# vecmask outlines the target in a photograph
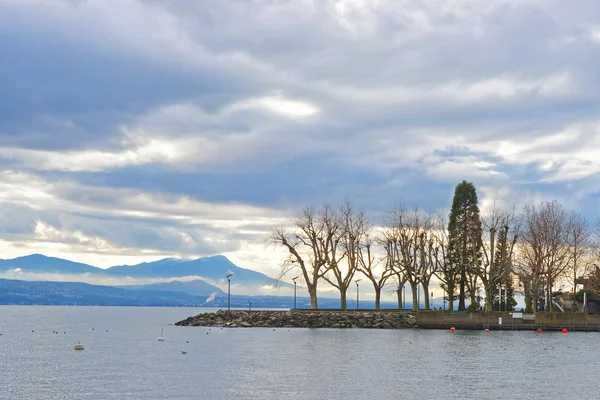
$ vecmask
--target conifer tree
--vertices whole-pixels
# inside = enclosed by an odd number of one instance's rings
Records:
[[[458,310],[462,311],[466,310],[466,291],[468,283],[478,269],[482,257],[481,246],[482,225],[475,186],[471,183],[464,181],[456,186],[449,218],[448,229],[449,240],[448,255],[449,261],[457,270],[459,278],[458,287],[459,287]],[[471,298],[474,298],[475,285],[471,285]]]
[[[513,281],[511,273],[511,269],[510,244],[507,235],[509,227],[505,226],[498,233],[496,246],[490,279],[491,296],[493,309],[501,311],[513,311],[517,303],[514,297],[514,292]],[[503,290],[502,295],[502,299],[500,299],[500,290],[501,286]],[[508,295],[503,291],[508,290]]]

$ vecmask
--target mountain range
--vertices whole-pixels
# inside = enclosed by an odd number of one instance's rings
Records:
[[[294,286],[278,281],[259,272],[239,267],[222,255],[189,260],[170,258],[133,265],[122,265],[103,269],[90,265],[38,254],[11,259],[0,259],[0,304],[110,305],[181,306],[210,306],[217,307],[227,305],[227,293],[216,285],[225,286],[227,275],[231,274],[232,291],[231,304],[236,307],[289,307],[293,302],[289,290],[283,292],[271,292],[276,295],[262,295],[261,287],[270,286],[289,288]],[[326,303],[333,305],[340,300],[324,299]],[[305,300],[309,306],[309,301],[298,296],[299,307]]]
[[[282,282],[278,283],[273,279],[259,272],[239,267],[233,263],[226,257],[221,255],[190,260],[170,258],[133,265],[114,266],[107,269],[103,269],[90,265],[53,257],[49,257],[39,254],[35,254],[13,259],[0,259],[0,273],[18,270],[24,273],[37,273],[73,275],[89,274],[89,276],[106,277],[157,278],[167,279],[171,278],[200,277],[210,281],[224,280],[227,275],[233,273],[232,282],[238,285],[254,286],[273,285],[277,284],[283,287],[291,287],[291,285]]]
[[[222,293],[216,296],[198,296],[187,293],[170,290],[159,290],[160,286],[148,288],[140,287],[129,289],[118,287],[95,285],[77,282],[38,282],[4,279],[0,279],[0,305],[53,305],[86,306],[151,306],[174,307],[227,307],[228,302],[227,295]],[[267,296],[261,295],[253,296],[231,295],[231,308],[289,308],[293,306],[294,300],[292,296]],[[319,304],[321,308],[339,308],[339,298],[319,297]],[[296,303],[298,308],[310,308],[310,301],[308,297],[299,296]],[[374,308],[373,301],[361,301],[361,308]],[[381,302],[383,308],[396,308],[394,303]]]

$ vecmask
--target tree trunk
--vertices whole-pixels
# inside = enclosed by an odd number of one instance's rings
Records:
[[[430,299],[429,292],[429,282],[425,281],[422,282],[422,283],[424,295],[424,308],[427,309],[431,309]]]
[[[448,298],[448,309],[451,313],[453,310],[454,300],[453,295],[454,291],[454,287],[452,284],[452,287],[448,286],[447,289],[446,294]]]
[[[489,284],[490,283],[486,284],[484,281],[485,299],[485,303],[484,310],[487,312],[493,311],[492,308],[492,296],[493,296],[491,288]]]
[[[459,290],[459,298],[458,311],[466,311],[465,292],[466,280],[463,275],[462,277],[461,275]]]
[[[525,311],[526,313],[530,313],[532,312],[533,304],[533,300],[531,295],[530,292],[526,292],[525,297]]]
[[[342,290],[341,288],[340,293],[340,306],[341,310],[345,311],[347,308],[347,290]]]
[[[545,311],[550,312],[552,312],[554,307],[553,308],[552,299],[552,284],[549,284],[549,285],[546,291],[547,302]]]
[[[539,285],[535,284],[533,285],[532,286],[532,307],[534,315],[538,310],[539,298]]]
[[[412,309],[413,311],[417,311],[419,306],[418,290],[418,284],[416,283],[410,283],[411,287],[412,297]]]
[[[312,284],[314,285],[306,285],[308,286],[309,298],[310,296],[311,309],[318,309],[317,290],[317,285]]]
[[[381,290],[381,288],[377,287],[375,289],[375,308],[376,310],[380,310]]]
[[[402,294],[402,287],[399,287],[397,291],[398,309],[403,309]]]

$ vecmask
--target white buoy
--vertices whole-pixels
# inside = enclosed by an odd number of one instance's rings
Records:
[[[161,329],[161,334],[158,338],[158,341],[162,342],[166,340],[164,336],[163,335],[163,329]]]

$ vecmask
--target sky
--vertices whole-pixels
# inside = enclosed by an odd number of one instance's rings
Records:
[[[350,200],[379,223],[385,211],[399,202],[429,211],[449,208],[455,185],[464,179],[476,184],[483,212],[494,203],[519,206],[554,199],[592,219],[600,216],[597,206],[600,189],[600,4],[595,0],[578,0],[577,7],[563,0],[183,0],[1,0],[0,13],[0,250],[4,259],[38,252],[103,267],[175,257],[191,258],[223,254],[242,267],[277,276],[283,257],[282,251],[264,246],[269,228],[297,215],[303,207]]]

